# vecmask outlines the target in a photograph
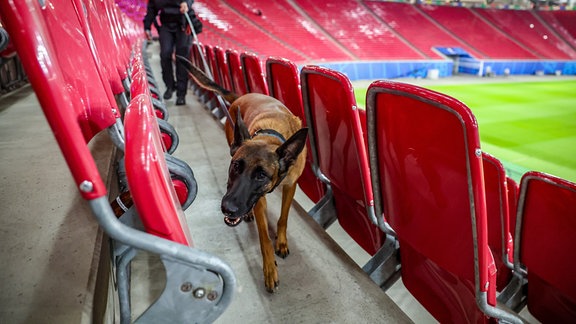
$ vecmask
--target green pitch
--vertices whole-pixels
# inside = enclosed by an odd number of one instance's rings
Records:
[[[471,108],[478,121],[483,151],[490,153],[502,161],[510,175],[517,181],[526,170],[532,170],[546,172],[576,182],[576,79],[557,81],[474,84],[442,85],[426,86],[425,87],[457,98]],[[364,106],[366,88],[355,88],[356,96],[359,106]]]

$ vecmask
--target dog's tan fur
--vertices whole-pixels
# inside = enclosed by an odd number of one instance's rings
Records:
[[[241,161],[244,172],[251,174],[260,170],[271,176],[270,181],[262,190],[267,193],[271,191],[277,186],[282,189],[282,203],[280,217],[277,224],[277,240],[274,248],[268,230],[266,193],[260,197],[244,219],[249,221],[252,215],[256,218],[263,263],[263,270],[266,289],[272,293],[277,287],[279,282],[278,273],[274,252],[284,259],[289,253],[286,231],[289,211],[296,189],[296,183],[304,168],[306,159],[306,151],[304,147],[308,129],[302,128],[300,119],[292,114],[282,103],[273,97],[254,93],[247,94],[239,97],[227,90],[222,88],[204,75],[188,61],[179,57],[186,64],[191,76],[202,86],[223,96],[230,104],[230,114],[235,123],[234,127],[230,121],[226,121],[225,130],[227,139],[230,146],[232,158],[229,176],[228,191],[232,190],[233,181],[240,181],[231,178],[233,168]],[[280,137],[267,134],[257,134],[261,130],[273,130],[286,139],[284,143]],[[226,195],[223,199],[222,209],[225,210]],[[287,163],[291,164],[286,168]]]

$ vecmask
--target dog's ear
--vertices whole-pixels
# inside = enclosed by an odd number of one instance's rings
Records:
[[[290,166],[294,163],[298,156],[302,151],[304,149],[308,133],[308,128],[304,127],[296,132],[279,147],[277,148],[276,152],[279,157],[279,174],[281,178],[286,175]]]
[[[234,138],[232,143],[230,147],[230,153],[232,157],[241,145],[247,140],[251,137],[248,129],[245,124],[243,120],[240,112],[240,108],[238,106],[236,114],[236,122],[234,126]]]

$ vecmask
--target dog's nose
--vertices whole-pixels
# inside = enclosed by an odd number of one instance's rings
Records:
[[[221,204],[221,210],[223,214],[227,216],[231,216],[235,215],[238,211],[238,207],[236,205],[229,202],[225,200],[223,200]]]

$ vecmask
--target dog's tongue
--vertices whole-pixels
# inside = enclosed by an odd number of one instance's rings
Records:
[[[242,219],[242,217],[237,217],[239,218],[232,219],[226,216],[224,218],[224,223],[229,226],[232,227],[234,227],[241,223]]]

